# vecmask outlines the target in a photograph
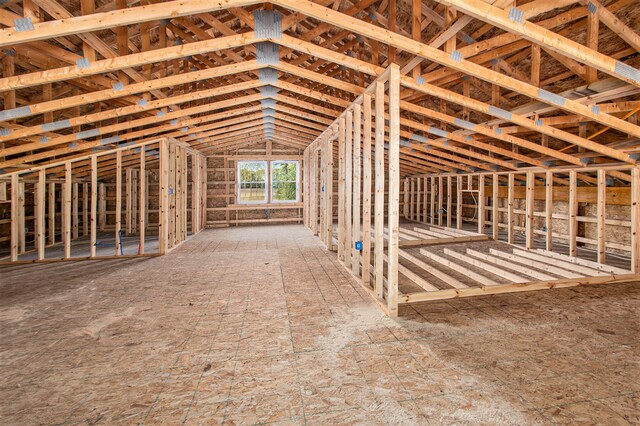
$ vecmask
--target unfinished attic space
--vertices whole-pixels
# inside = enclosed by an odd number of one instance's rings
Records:
[[[557,424],[640,425],[640,3],[636,0],[71,0],[0,0],[0,395],[0,425],[553,425]]]

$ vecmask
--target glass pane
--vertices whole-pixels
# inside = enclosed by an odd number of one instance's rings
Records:
[[[242,182],[266,182],[266,162],[257,162],[239,162],[240,180]]]
[[[285,201],[296,202],[298,199],[297,189],[298,169],[298,161],[273,161],[271,164],[271,186],[272,190],[271,199],[274,202],[287,202]]]
[[[273,161],[272,164],[272,182],[278,182],[282,181],[297,182],[297,162],[293,161]]]
[[[267,201],[266,181],[267,165],[265,161],[242,161],[238,163],[238,174],[239,186],[238,203],[263,203]]]
[[[242,183],[239,196],[239,202],[262,202],[266,201],[266,187],[265,183]]]
[[[297,201],[297,182],[274,182],[272,186],[272,197],[273,201]]]

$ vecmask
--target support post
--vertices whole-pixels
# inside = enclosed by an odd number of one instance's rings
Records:
[[[167,189],[168,187],[167,193],[169,198],[168,211],[168,224],[167,228],[168,232],[167,235],[168,249],[173,248],[175,243],[176,219],[176,201],[177,197],[176,176],[176,145],[173,143],[168,143],[168,161],[169,179]]]
[[[83,190],[83,210],[82,214],[83,230],[83,237],[89,235],[89,184],[87,183],[82,184]]]
[[[62,223],[64,247],[64,258],[71,258],[71,223],[72,191],[72,164],[69,162],[65,162],[65,180],[63,188],[63,212]]]
[[[546,237],[545,235],[546,243],[546,250],[551,251],[553,250],[553,223],[552,219],[553,205],[553,172],[547,170],[545,178],[545,219]]]
[[[371,152],[372,135],[371,116],[371,97],[368,93],[363,96],[363,127],[364,131],[363,136],[363,174],[364,178],[363,183],[363,241],[362,264],[362,282],[368,286],[370,282],[371,260],[371,187],[372,183],[371,170],[372,161]]]
[[[19,254],[22,254],[26,252],[26,232],[25,197],[25,184],[24,180],[19,182],[18,209],[18,232]]]
[[[452,227],[452,177],[448,175],[447,179],[447,183],[446,185],[447,189],[446,196],[446,207],[447,223],[447,227],[450,228]]]
[[[115,202],[115,255],[119,257],[121,248],[120,243],[121,219],[122,209],[122,151],[116,151],[116,161]],[[127,193],[127,198],[131,197]]]
[[[421,221],[421,217],[422,195],[422,178],[418,177],[415,179],[416,183],[416,208],[415,206],[416,214],[416,221],[420,222]]]
[[[194,234],[200,231],[200,192],[201,188],[200,183],[200,169],[201,155],[192,155],[192,162],[192,208],[191,218],[192,224],[192,233]],[[143,164],[144,160],[141,156],[141,171],[144,166]],[[141,183],[144,179],[142,177]]]
[[[146,223],[147,217],[146,216],[148,207],[147,204],[147,188],[146,163],[146,151],[145,147],[141,147],[140,152],[140,180],[139,178],[140,189],[139,193],[140,199],[139,203],[140,205],[139,228],[139,254],[144,254],[145,250],[145,237],[147,222]],[[199,186],[194,183],[195,187],[199,188]]]
[[[99,229],[104,232],[106,225],[106,215],[107,217],[106,208],[106,188],[104,183],[99,183],[99,207],[98,205],[99,213]]]
[[[41,169],[38,174],[38,181],[36,191],[36,209],[35,213],[36,221],[36,241],[38,257],[38,260],[43,260],[45,257],[45,200],[46,178],[46,169]]]
[[[400,136],[400,79],[399,66],[393,62],[390,66],[389,89],[389,158],[388,162],[389,172],[389,188],[388,221],[389,234],[387,274],[388,285],[387,306],[389,316],[394,317],[398,315],[398,286],[399,244],[399,187],[400,181],[399,158]]]
[[[526,217],[525,226],[526,248],[529,249],[534,249],[534,244],[533,240],[534,208],[535,182],[535,173],[530,171],[526,175],[526,182],[525,211]]]
[[[443,205],[444,201],[443,186],[443,177],[439,175],[438,180],[438,224],[439,226],[443,226]]]
[[[338,166],[339,170],[338,177],[338,259],[344,261],[345,259],[346,221],[345,217],[346,213],[345,208],[346,186],[346,181],[345,177],[346,173],[345,169],[346,165],[345,154],[345,134],[346,130],[345,125],[345,118],[341,117],[339,121],[338,148]]]
[[[606,171],[600,168],[597,172],[597,261],[600,263],[605,263],[606,259],[606,244],[605,229],[606,211],[605,213],[606,205]]]
[[[428,183],[429,181],[427,177],[425,177],[420,180],[422,180],[423,192],[423,213],[422,222],[426,224],[427,222],[428,224],[428,203],[429,199],[428,194],[429,193],[428,188]]]
[[[385,92],[384,83],[380,82],[376,82],[375,89],[375,175],[374,219],[374,293],[377,298],[382,299],[383,295],[384,281],[384,218],[385,180],[384,159],[385,119],[384,115],[385,109]]]
[[[514,243],[514,230],[515,222],[514,224],[515,216],[514,218],[515,200],[515,173],[508,173],[508,189],[507,212],[507,241],[510,245]]]
[[[405,178],[403,184],[403,197],[402,195],[403,202],[403,215],[405,219],[409,219],[409,190],[410,192],[409,186],[410,188],[409,178]]]
[[[635,273],[640,273],[640,167],[637,166],[631,169],[631,189],[632,193],[631,202],[631,222],[632,226],[631,233],[631,270]]]
[[[158,253],[163,256],[167,251],[168,242],[169,212],[169,153],[167,141],[163,139],[159,143],[160,162],[159,167],[159,218]]]
[[[10,231],[11,235],[11,241],[10,253],[12,261],[18,261],[18,246],[19,234],[18,230],[19,226],[19,201],[18,203],[20,181],[18,173],[11,175],[11,227]]]
[[[79,214],[78,210],[79,196],[79,184],[76,182],[72,184],[72,237],[75,241],[79,236]]]
[[[325,214],[326,218],[325,225],[325,232],[328,250],[331,250],[333,246],[333,140],[329,138],[326,142],[325,152],[326,152],[326,166],[325,174],[326,178],[325,189]]]
[[[352,271],[355,276],[359,276],[360,272],[360,252],[355,247],[355,243],[361,240],[360,228],[361,222],[361,132],[362,127],[361,114],[361,105],[355,103],[353,114],[354,135],[353,140],[353,205],[352,212],[353,216],[352,237]]]
[[[412,207],[412,220],[418,221],[419,215],[419,182],[419,178],[413,176],[412,181],[412,199],[411,203]]]
[[[457,229],[462,229],[462,223],[463,225],[462,218],[463,198],[462,187],[463,185],[462,176],[457,176],[456,181],[457,190],[456,203],[456,225]]]
[[[485,175],[479,175],[478,180],[478,210],[477,214],[478,218],[478,233],[484,234],[485,228],[485,207],[486,203],[485,194]]]
[[[137,215],[138,211],[137,200],[138,202],[137,194],[138,184],[137,186],[138,178],[138,171],[135,169],[132,170],[131,193],[132,191],[131,198],[131,230],[134,235],[137,231]]]
[[[182,188],[181,190],[182,194],[181,217],[182,226],[181,233],[181,238],[180,242],[184,242],[187,238],[187,205],[188,207],[187,198],[187,179],[188,175],[187,158],[187,153],[185,148],[181,148],[182,168],[181,166],[182,175],[181,180],[182,184]],[[138,199],[137,197],[136,202],[138,209],[138,217],[139,215],[139,210]],[[136,188],[136,193],[138,193],[139,185]],[[140,179],[138,171],[138,182]],[[136,228],[139,222],[139,217],[136,226]]]
[[[326,239],[326,200],[325,196],[326,174],[326,162],[325,141],[320,141],[322,142],[317,141],[313,143],[314,146],[318,146],[318,150],[320,154],[320,177],[319,181],[320,185],[319,194],[319,204],[320,202],[319,217],[320,224],[319,233],[319,238],[328,248],[328,243]]]
[[[311,223],[311,229],[313,234],[316,235],[317,234],[318,220],[317,214],[318,210],[318,200],[317,195],[318,191],[317,176],[317,153],[315,149],[315,146],[311,146],[310,152],[311,156],[310,169],[310,201],[311,207],[310,211]]]
[[[345,157],[346,164],[345,168],[346,180],[346,189],[347,187],[345,202],[345,222],[346,226],[345,241],[345,266],[349,269],[351,269],[352,254],[353,247],[352,234],[353,218],[352,214],[353,200],[352,194],[353,176],[353,114],[351,110],[347,110],[345,115],[346,119]]]
[[[569,251],[570,256],[577,256],[577,228],[578,224],[577,219],[577,176],[576,172],[572,170],[569,173],[570,180],[569,193]]]
[[[56,186],[55,182],[50,182],[48,190],[48,235],[49,245],[55,244],[56,216],[56,203],[55,194]]]
[[[499,214],[498,210],[499,186],[499,177],[495,172],[492,176],[492,237],[496,242],[499,238]]]
[[[97,222],[98,218],[97,216],[98,194],[98,183],[97,179],[98,175],[97,156],[91,156],[91,201],[90,222],[91,220],[90,229],[90,257],[96,257],[97,228]]]
[[[125,190],[126,194],[125,207],[125,226],[126,234],[129,235],[132,233],[132,168],[126,168],[125,175],[125,184],[126,188]]]
[[[436,207],[435,209],[436,201],[436,177],[431,177],[430,180],[430,220],[429,222],[433,225],[437,224],[436,223]]]
[[[201,229],[204,229],[206,227],[207,213],[207,198],[208,182],[207,161],[206,157],[202,157],[201,162],[201,184],[201,193],[200,206],[201,218],[200,216]],[[146,222],[148,223],[148,208],[147,211],[147,218]],[[148,187],[148,179],[147,181],[147,189]],[[147,200],[148,198],[148,190],[147,192]],[[148,201],[146,204],[148,205]]]

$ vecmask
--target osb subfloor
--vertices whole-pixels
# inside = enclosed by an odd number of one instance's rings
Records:
[[[517,424],[582,423],[621,424],[640,423],[640,285],[629,284],[515,294],[414,305],[402,309],[400,320],[385,318],[336,261],[302,225],[206,230],[163,258],[31,265],[0,269],[0,424],[246,424],[278,422],[282,424]]]

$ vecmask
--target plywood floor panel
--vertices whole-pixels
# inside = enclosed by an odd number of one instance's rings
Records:
[[[631,284],[511,294],[401,306],[400,319],[386,318],[338,262],[302,225],[205,230],[162,258],[24,265],[0,268],[0,424],[368,424],[536,424],[588,422],[606,424],[638,423],[640,392],[640,286]]]

